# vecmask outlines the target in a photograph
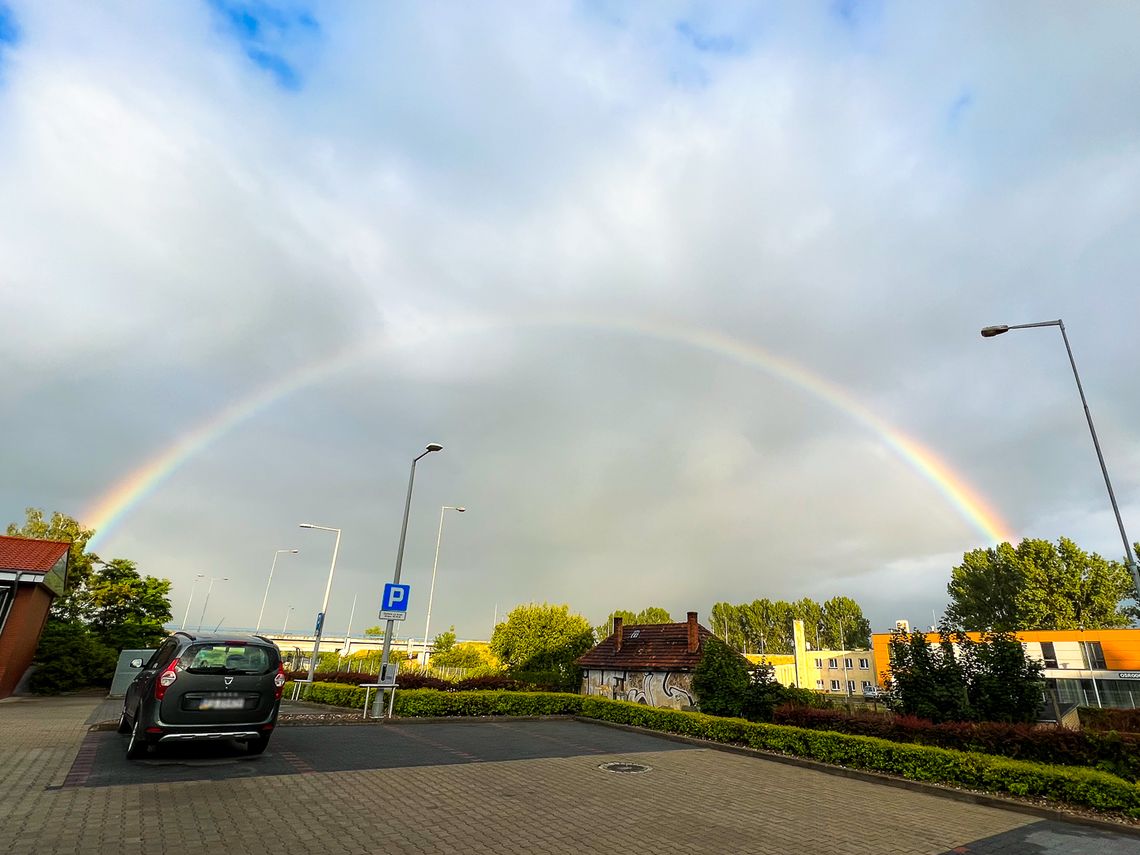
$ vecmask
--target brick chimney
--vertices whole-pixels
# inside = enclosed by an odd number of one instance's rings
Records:
[[[623,637],[623,617],[615,616],[613,620],[613,624],[615,648],[615,652],[620,652],[622,647]]]
[[[691,611],[687,613],[687,628],[688,638],[687,651],[690,653],[697,653],[699,646],[698,619],[697,611]]]

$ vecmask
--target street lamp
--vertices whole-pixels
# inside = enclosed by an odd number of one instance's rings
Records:
[[[180,627],[180,630],[184,630],[187,622],[190,609],[198,580],[204,577],[204,573],[198,573],[195,577],[192,587],[190,596],[188,600],[183,620]]]
[[[296,549],[280,549],[275,551],[268,580],[255,631],[255,633],[259,632],[265,609],[267,599],[274,572],[277,559],[279,555],[284,553],[291,554],[296,554],[300,551]]]
[[[442,506],[435,555],[433,564],[432,579],[430,588],[424,639],[424,655],[423,664],[425,668],[428,662],[428,643],[431,612],[434,594],[434,589],[440,549],[445,511],[449,509],[462,513],[467,509],[462,506]]]
[[[286,635],[289,619],[291,615],[294,610],[294,606],[289,606],[287,612],[284,624],[282,630],[282,636]]]
[[[201,631],[209,599],[212,592],[212,588],[215,581],[228,581],[228,577],[210,577],[209,580],[210,584],[209,584],[205,600],[203,606],[198,627],[198,631]]]
[[[408,524],[416,463],[428,454],[442,450],[443,446],[437,443],[431,443],[426,446],[425,450],[412,460],[411,464],[401,531],[399,541],[393,580],[393,584],[399,584]],[[395,620],[387,619],[380,669],[380,682],[383,682],[386,675],[394,629]],[[385,691],[381,689],[377,691],[373,709],[374,716],[378,717],[383,715]]]
[[[307,523],[298,526],[302,528],[335,532],[336,536],[330,569],[321,610],[318,614],[316,623],[314,647],[307,680],[311,682],[314,678],[325,616],[331,589],[341,534],[341,529]]]
[[[998,325],[985,327],[980,331],[983,337],[990,338],[1003,334],[1011,330],[1055,326],[1060,329],[1081,400],[1107,490],[1123,544],[1126,564],[1131,574],[1136,591],[1136,600],[1140,603],[1140,575],[1131,544],[1125,530],[1095,429],[1063,322],[1060,318],[1058,320],[1016,325]]]

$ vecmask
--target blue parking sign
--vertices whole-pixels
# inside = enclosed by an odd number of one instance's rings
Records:
[[[410,585],[386,583],[384,587],[381,607],[381,611],[388,612],[407,612],[409,597]]]

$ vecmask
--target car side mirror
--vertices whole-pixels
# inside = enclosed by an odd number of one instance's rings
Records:
[[[136,658],[129,661],[129,667],[137,669],[143,667],[143,659],[139,658]]]

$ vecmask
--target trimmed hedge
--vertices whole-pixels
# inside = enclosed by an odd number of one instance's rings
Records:
[[[775,723],[805,728],[881,738],[896,742],[913,743],[970,752],[978,752],[1034,762],[1099,769],[1133,782],[1140,780],[1140,735],[1097,732],[1001,723],[950,722],[937,724],[911,716],[888,717],[871,714],[849,714],[840,710],[823,710],[788,706],[775,709],[773,717]]]
[[[1101,771],[1035,763],[921,745],[904,744],[876,738],[714,717],[703,714],[654,708],[625,702],[585,697],[581,716],[811,759],[835,765],[986,792],[1046,798],[1055,801],[1140,818],[1140,786]]]
[[[583,696],[563,693],[484,691],[442,691],[431,689],[399,689],[396,693],[394,712],[397,716],[414,717],[479,716],[509,715],[514,716],[570,715],[580,714]],[[366,690],[358,687],[327,683],[315,683],[303,690],[305,701],[363,710]],[[285,689],[286,698],[291,694],[293,684],[287,683]]]
[[[523,691],[551,691],[548,687],[529,684],[501,674],[487,674],[468,677],[457,681],[448,680],[418,671],[410,670],[399,674],[397,678],[398,687],[402,690],[427,688],[445,691],[494,690]],[[314,675],[315,682],[357,685],[377,681],[377,675],[370,672],[338,671],[317,671]],[[307,670],[286,671],[288,680],[307,679]]]
[[[985,792],[1042,798],[1140,819],[1140,786],[1103,771],[1030,762],[991,755],[785,725],[754,723],[739,719],[650,707],[623,701],[563,693],[481,691],[453,692],[422,689],[396,692],[395,714],[407,717],[520,715],[571,715],[811,759],[830,764]],[[365,690],[350,686],[316,683],[308,688],[307,701],[362,708]]]

